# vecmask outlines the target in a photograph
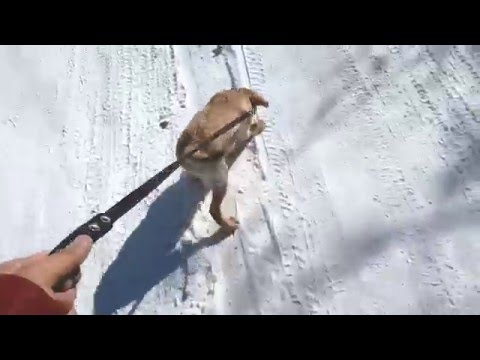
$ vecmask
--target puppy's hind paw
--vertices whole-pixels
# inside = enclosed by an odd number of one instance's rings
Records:
[[[233,233],[238,229],[239,225],[239,221],[234,217],[230,217],[226,219],[225,219],[222,227],[223,229],[224,230],[229,233]]]

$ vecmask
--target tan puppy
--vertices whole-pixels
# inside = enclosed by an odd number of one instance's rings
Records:
[[[226,219],[221,212],[221,204],[227,192],[228,182],[228,172],[239,153],[253,137],[258,135],[265,129],[265,122],[254,115],[246,119],[240,124],[214,140],[205,148],[196,152],[190,157],[180,162],[182,167],[192,176],[200,180],[208,190],[212,190],[212,201],[210,207],[210,213],[214,220],[226,231],[233,232],[238,228],[238,220],[232,217]],[[268,107],[269,103],[259,94],[247,88],[227,90],[216,93],[202,110],[196,113],[179,137],[176,148],[177,160],[199,143],[209,138],[212,134],[244,113],[258,106]]]

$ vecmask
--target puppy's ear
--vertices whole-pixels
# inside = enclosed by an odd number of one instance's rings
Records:
[[[239,91],[244,94],[248,97],[253,106],[262,106],[267,108],[269,107],[269,103],[263,96],[256,92],[250,89],[246,88],[240,88]]]

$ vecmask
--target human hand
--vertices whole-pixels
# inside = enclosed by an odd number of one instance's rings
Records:
[[[74,303],[77,294],[76,290],[76,286],[81,277],[80,266],[85,261],[91,250],[93,243],[92,239],[87,236],[83,235],[76,238],[75,241],[63,250],[48,256],[49,251],[40,252],[24,258],[16,259],[0,264],[0,273],[17,275],[27,279],[39,286],[52,298],[70,314],[76,314]]]

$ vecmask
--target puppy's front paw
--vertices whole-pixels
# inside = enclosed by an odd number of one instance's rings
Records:
[[[257,122],[257,123],[251,125],[250,127],[250,131],[252,136],[257,136],[261,134],[265,129],[266,128],[266,124],[263,120],[259,119]]]
[[[239,224],[239,222],[236,218],[232,217],[230,217],[224,220],[223,228],[226,232],[230,233],[234,233],[238,228]]]

